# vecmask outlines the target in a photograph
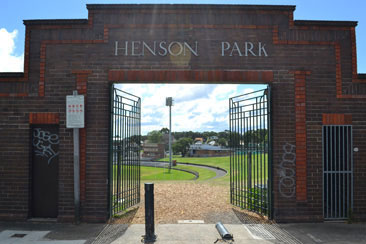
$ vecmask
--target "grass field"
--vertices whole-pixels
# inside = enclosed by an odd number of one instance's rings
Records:
[[[152,167],[149,167],[141,166],[141,180],[146,181],[151,180],[156,181],[165,180],[169,181],[174,180],[192,180],[196,177],[194,175],[186,172],[175,170],[171,170],[170,174],[169,172],[168,174],[168,169]]]
[[[177,160],[178,163],[181,162],[206,165],[218,167],[225,169],[228,173],[227,175],[218,179],[212,180],[212,183],[223,184],[227,184],[230,180],[230,156],[222,157],[182,157],[177,155],[173,155],[173,160]],[[265,182],[267,178],[267,174],[265,174],[264,169],[268,167],[267,162],[267,155],[262,154],[256,155],[252,154],[252,161],[253,164],[252,169],[252,179],[258,179],[258,182],[253,183],[256,184]],[[239,168],[237,169],[233,169],[233,173],[243,171],[243,169]],[[159,161],[169,161],[169,158],[164,158]],[[240,160],[241,158],[239,155],[236,159],[235,157],[234,160]],[[256,168],[256,162],[260,162]],[[182,167],[181,165],[177,167]],[[184,167],[189,167],[188,165]],[[203,178],[199,180],[204,180]]]
[[[215,172],[214,172],[211,170],[196,167],[192,166],[180,165],[175,167],[176,168],[184,169],[193,170],[199,173],[199,179],[198,177],[197,181],[205,181],[216,176]]]
[[[175,155],[174,154],[173,159],[173,160],[177,160],[178,163],[181,162],[206,165],[218,167],[225,169],[228,173],[230,171],[230,158],[229,156],[225,157],[183,157]],[[214,184],[218,183],[222,183],[225,184],[229,182],[230,178],[229,179],[229,174],[227,174],[227,175],[218,179],[215,179],[209,182]],[[164,158],[159,161],[169,161],[169,159],[168,158]],[[201,174],[199,180],[201,181],[206,179],[201,179]],[[186,167],[190,167],[192,166],[183,166]],[[177,167],[183,167],[181,165]],[[209,170],[206,171],[209,171],[213,173],[213,172]],[[194,167],[191,167],[196,169],[198,169]]]
[[[177,160],[178,164],[180,162],[205,165],[223,168],[229,173],[225,176],[220,178],[207,181],[208,179],[212,178],[216,175],[212,170],[199,168],[197,167],[186,165],[182,165],[175,166],[175,168],[186,169],[195,171],[199,173],[198,182],[206,181],[213,184],[228,184],[230,181],[230,157],[182,157],[174,154],[173,160]],[[173,170],[168,174],[166,169],[151,167],[141,167],[141,180],[146,181],[152,180],[157,181],[190,180],[194,179],[193,175],[185,172]],[[252,155],[252,179],[253,185],[258,184],[265,184],[268,176],[264,173],[267,169],[267,154],[259,154],[257,155]],[[242,176],[248,174],[246,166],[247,165],[246,158],[239,156],[233,158],[233,161],[237,168],[232,168],[232,173],[235,178],[237,176],[240,181],[246,180],[246,176]],[[164,158],[159,161],[169,161],[169,158]],[[120,171],[129,172],[122,169]],[[259,162],[257,166],[257,162]]]
[[[171,174],[167,174],[168,170],[163,168],[151,167],[141,166],[141,180],[144,181],[155,180],[153,181],[169,180],[167,181],[176,180],[192,180],[196,177],[194,175],[189,173],[177,170],[171,170]],[[199,179],[196,181],[203,181],[211,178],[217,175],[214,172],[210,170],[191,166],[180,165],[173,168],[190,170],[195,171],[199,173]],[[135,179],[138,173],[136,167],[123,166],[121,169],[121,173],[120,177],[126,179]],[[117,166],[114,166],[114,170],[113,174],[115,179],[117,179]]]
[[[173,160],[177,160],[178,164],[179,162],[183,162],[195,164],[200,164],[214,166],[226,169],[227,170],[231,169],[230,168],[230,158],[229,156],[225,157],[182,157],[177,155],[173,155]],[[169,161],[169,158],[164,158],[160,160],[158,161]]]

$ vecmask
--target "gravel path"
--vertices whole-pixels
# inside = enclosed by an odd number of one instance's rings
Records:
[[[233,207],[229,202],[229,186],[214,186],[207,184],[203,184],[191,182],[173,183],[160,182],[154,184],[155,206],[155,224],[174,224],[178,222],[178,220],[204,220],[205,223],[215,223],[219,221],[229,224],[239,224],[241,223],[234,212]],[[134,212],[132,215],[130,213],[128,222],[134,224],[141,224],[145,223],[144,208],[144,186],[142,183],[141,196],[142,200],[138,208]],[[126,219],[124,218],[114,220],[117,223],[126,223]]]

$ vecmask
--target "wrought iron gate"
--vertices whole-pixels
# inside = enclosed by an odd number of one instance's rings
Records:
[[[324,218],[329,220],[344,219],[348,219],[353,206],[353,156],[352,133],[352,125],[327,125],[323,127],[323,210]]]
[[[233,205],[271,217],[272,188],[271,179],[272,166],[271,145],[271,135],[270,86],[264,89],[231,98],[229,99],[230,135],[230,145],[231,149],[230,162],[230,200]]]
[[[140,202],[140,159],[141,137],[141,99],[138,97],[120,90],[112,84],[111,93],[111,112],[110,139],[109,169],[110,209],[110,213],[112,216]]]

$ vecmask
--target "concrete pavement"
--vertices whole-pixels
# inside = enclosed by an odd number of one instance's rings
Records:
[[[7,230],[0,232],[0,243],[3,244],[26,244],[24,243],[33,244],[83,244],[87,241],[85,240],[53,240],[46,238],[46,235],[50,233],[50,231],[38,231],[10,230]]]
[[[260,224],[252,224],[248,225],[238,224],[226,224],[225,226],[229,232],[233,234],[234,240],[232,241],[228,240],[225,242],[220,236],[216,229],[214,224],[163,224],[156,226],[157,241],[154,244],[207,244],[216,242],[218,243],[233,243],[231,244],[252,243],[254,244],[259,243],[278,243],[299,244],[301,243],[294,237],[286,233],[282,232],[282,239],[278,239],[270,232]],[[145,231],[145,226],[136,224],[130,226],[127,230],[124,235],[120,237],[112,243],[115,244],[132,244],[140,242]]]
[[[156,229],[157,239],[156,244],[206,244],[213,243],[220,238],[218,233],[215,228],[215,224],[165,224],[163,225],[157,225]],[[113,244],[129,244],[138,243],[142,239],[140,234],[144,234],[145,230],[145,226],[136,224],[129,227],[125,234],[113,242]],[[248,243],[249,239],[252,243],[268,243],[270,242],[254,240],[250,235],[244,228],[243,225],[224,225],[230,232],[234,233],[234,243]]]
[[[33,243],[50,244],[91,244],[107,225],[108,224],[87,224],[83,223],[78,225],[61,223],[57,223],[52,221],[29,221],[25,222],[0,222],[0,243],[3,244]]]
[[[352,224],[331,222],[327,222],[323,223],[308,223],[286,224],[282,224],[279,226],[292,235],[297,237],[302,243],[344,243],[351,244],[366,243],[366,223],[356,223]]]
[[[299,224],[225,224],[225,226],[234,237],[234,241],[225,241],[221,240],[214,224],[166,224],[156,225],[155,233],[157,234],[157,240],[154,244],[205,244],[214,243],[217,239],[219,243],[246,244],[249,243],[263,243],[306,244],[316,244],[320,243],[327,244],[335,243],[340,244],[366,244],[366,224],[328,223],[309,223],[303,224]],[[138,225],[136,224],[129,227],[125,233],[114,241],[113,244],[127,244],[140,243],[145,232],[144,225]]]
[[[250,243],[278,243],[293,244],[310,243],[315,244],[322,243],[351,244],[366,243],[366,223],[346,224],[348,223],[329,223],[264,224],[255,223],[237,224],[225,224],[225,226],[234,237],[234,241],[222,241],[216,229],[214,224],[159,224],[155,226],[155,232],[158,236],[156,244],[208,244],[216,242],[221,243],[243,244]],[[111,225],[101,224],[83,224],[77,225],[53,223],[38,223],[24,222],[20,223],[0,222],[0,244],[22,244],[26,243],[57,244],[107,244],[111,243],[116,244],[134,244],[141,243],[142,237],[145,233],[145,226],[142,224],[134,224],[129,226],[125,224],[115,224]]]

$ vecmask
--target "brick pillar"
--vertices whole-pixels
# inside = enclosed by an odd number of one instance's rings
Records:
[[[294,71],[295,85],[295,112],[296,134],[296,201],[307,201],[307,149],[306,145],[307,141],[306,133],[306,75],[311,73],[307,71]]]

